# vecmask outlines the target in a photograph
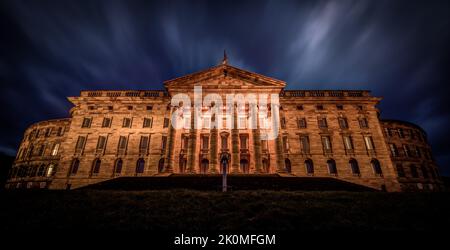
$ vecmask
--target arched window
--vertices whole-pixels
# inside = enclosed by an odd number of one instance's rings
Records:
[[[180,173],[184,173],[186,171],[187,159],[185,158],[180,158],[179,167],[179,171]]]
[[[159,160],[158,167],[158,173],[162,173],[164,169],[164,165],[165,161],[164,158],[162,158]]]
[[[97,159],[94,159],[92,166],[91,173],[93,175],[97,175],[99,173],[101,164],[101,160],[99,158],[95,158]]]
[[[291,173],[291,162],[287,157],[285,160],[285,168],[288,173]]]
[[[418,168],[414,165],[410,165],[410,169],[411,175],[413,178],[417,178],[419,177],[417,169]]]
[[[204,159],[201,161],[200,172],[203,174],[207,173],[209,166],[209,161],[208,159]]]
[[[429,178],[428,172],[425,166],[423,165],[421,165],[421,169],[423,178]]]
[[[381,176],[382,175],[382,171],[379,161],[376,159],[372,159],[371,164],[374,172],[377,176]]]
[[[403,166],[401,163],[398,163],[396,166],[397,173],[398,177],[405,177],[405,174]]]
[[[122,170],[123,160],[120,158],[118,158],[115,163],[114,173],[117,174],[121,174]]]
[[[270,171],[269,167],[269,163],[268,159],[264,158],[262,161],[263,170],[265,173],[269,173]]]
[[[353,157],[351,160],[350,158],[349,164],[353,175],[355,175],[359,176],[360,174],[360,169],[358,163],[355,158],[354,160]]]
[[[32,169],[31,173],[31,177],[35,177],[37,173],[38,169],[37,166],[33,166]]]
[[[71,165],[70,172],[70,173],[68,174],[73,175],[77,174],[80,162],[79,159],[77,159],[77,158],[73,160]]]
[[[305,162],[306,171],[308,175],[313,175],[314,173],[314,168],[313,161],[311,159],[307,159]]]
[[[327,163],[329,174],[333,175],[337,175],[337,170],[335,161],[333,159],[329,159],[327,162]]]
[[[436,179],[436,174],[433,168],[434,167],[431,167],[429,168],[432,179]]]
[[[55,174],[56,170],[56,165],[52,163],[48,165],[47,170],[46,176],[49,177],[53,176]]]
[[[145,160],[143,158],[139,158],[137,161],[136,166],[136,174],[142,174],[144,172],[145,164]]]
[[[45,173],[45,164],[44,166],[43,164],[39,166],[38,173],[37,175],[40,177],[43,177]]]
[[[243,158],[240,162],[240,166],[241,172],[245,173],[249,173],[249,165],[248,160],[244,159]]]
[[[142,174],[144,172],[145,166],[145,160],[143,158],[139,158],[137,161],[136,166],[136,173],[138,174]]]

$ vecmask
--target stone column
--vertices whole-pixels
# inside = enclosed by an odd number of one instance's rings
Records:
[[[237,124],[238,124],[237,119],[237,106],[233,104],[233,127],[231,131],[232,149],[232,157],[231,162],[232,160],[232,164],[231,173],[235,173],[239,172],[239,130]]]
[[[256,124],[255,125],[252,129],[253,147],[253,153],[255,165],[255,173],[261,173],[262,159],[261,148],[261,144],[260,131],[258,127],[258,111],[256,105],[253,105],[252,110],[253,108],[253,114],[256,114],[251,118],[252,120],[252,124]]]
[[[209,172],[214,173],[218,172],[217,171],[217,165],[218,145],[218,130],[217,128],[213,128],[212,130],[211,128],[210,141],[210,159]]]
[[[197,130],[195,129],[194,124],[194,118],[195,112],[191,112],[191,123],[189,136],[188,149],[187,166],[188,170],[186,170],[190,173],[196,173],[195,168],[196,150]]]
[[[174,162],[173,155],[174,147],[176,135],[177,134],[175,129],[172,125],[171,121],[169,121],[169,127],[168,140],[165,157],[165,161],[164,172],[168,173],[172,173],[173,171],[173,160]],[[172,112],[172,108],[169,115],[169,119],[171,118]]]
[[[255,164],[255,172],[257,173],[261,173],[262,162],[261,145],[260,132],[258,128],[256,129],[252,129],[253,140],[254,150],[254,154],[253,152]]]
[[[277,166],[276,171],[279,173],[285,173],[286,171],[284,165],[283,147],[282,142],[280,135],[275,139],[275,149]]]

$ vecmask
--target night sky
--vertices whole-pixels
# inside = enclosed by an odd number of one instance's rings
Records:
[[[163,81],[216,65],[221,61],[223,50],[227,50],[230,64],[245,69],[286,81],[289,89],[370,89],[374,95],[385,97],[379,107],[382,111],[382,117],[406,120],[418,124],[426,130],[443,175],[450,175],[450,112],[449,80],[450,8],[449,1],[343,1],[208,1],[39,1],[26,1],[13,0],[0,2],[0,103],[1,107],[0,152],[14,156],[27,125],[41,120],[66,117],[71,106],[65,97],[79,95],[80,90],[115,89],[163,89]]]

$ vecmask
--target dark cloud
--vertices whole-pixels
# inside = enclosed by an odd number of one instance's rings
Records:
[[[450,175],[450,147],[446,140],[450,138],[449,87],[449,16],[449,1],[244,1],[160,1],[23,1],[13,0],[0,3],[0,25],[2,32],[0,40],[0,67],[2,120],[0,150],[14,155],[24,130],[29,124],[41,120],[68,116],[70,105],[64,97],[76,95],[83,89],[146,89],[163,88],[161,81],[216,65],[220,60],[223,49],[227,49],[231,64],[287,81],[290,89],[371,89],[374,94],[385,98],[380,105],[383,117],[408,120],[422,126],[427,132],[442,171]]]

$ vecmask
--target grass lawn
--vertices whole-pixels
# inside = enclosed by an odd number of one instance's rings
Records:
[[[367,192],[315,192],[293,191],[235,191],[227,193],[208,191],[177,190],[139,191],[77,190],[73,191],[0,191],[0,229],[69,229],[78,228],[130,230],[137,229],[181,231],[261,230],[274,231],[294,230],[298,231],[315,230],[430,230],[447,229],[450,221],[450,193],[389,193]]]

